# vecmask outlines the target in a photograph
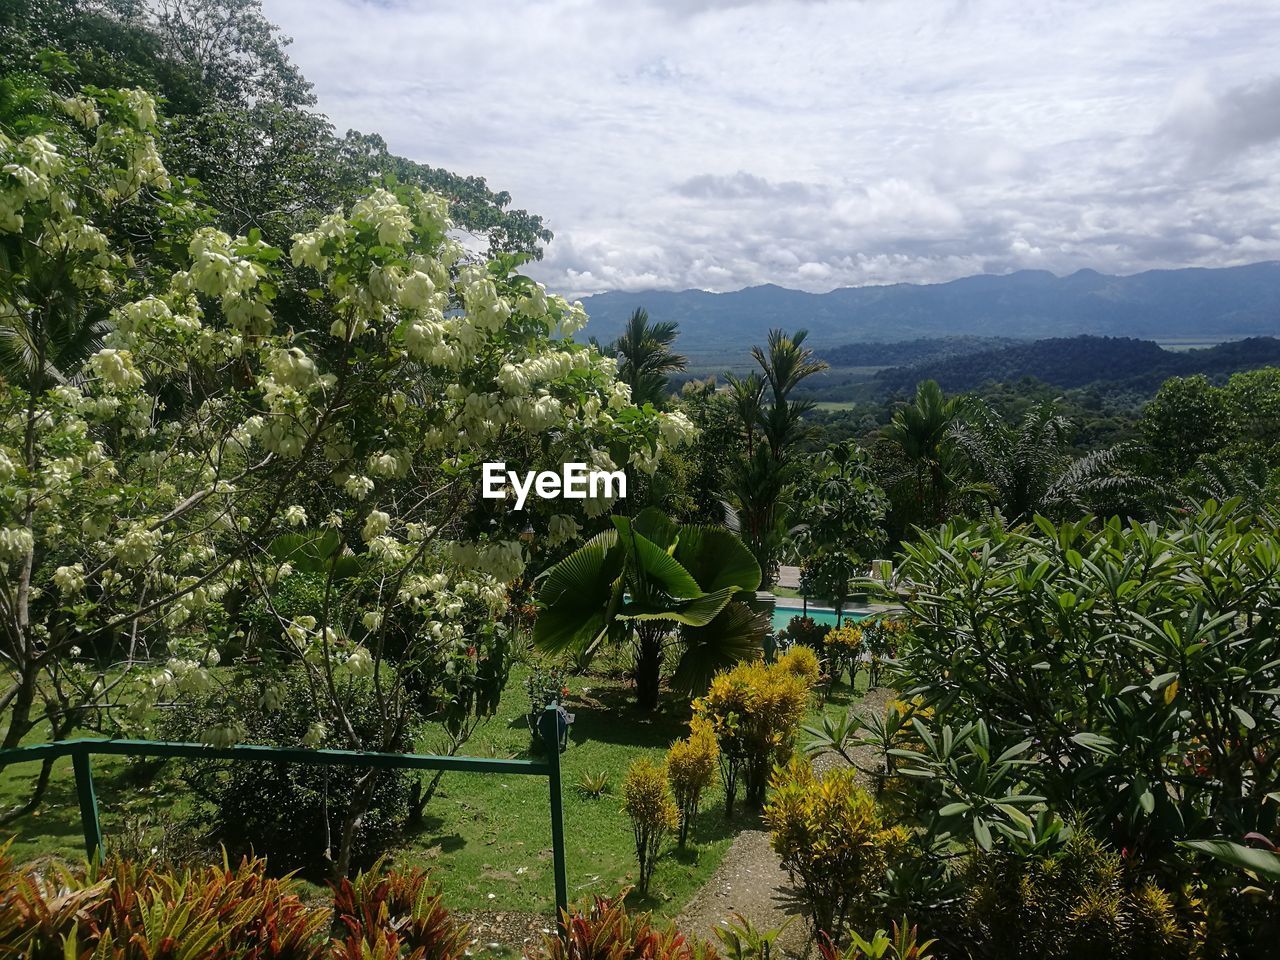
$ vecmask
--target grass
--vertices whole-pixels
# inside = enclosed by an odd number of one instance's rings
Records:
[[[405,836],[390,858],[392,864],[428,866],[443,885],[448,903],[456,910],[499,910],[551,914],[553,907],[548,789],[543,778],[446,773],[420,827]],[[571,899],[613,894],[635,882],[632,828],[621,808],[619,793],[627,765],[643,754],[659,760],[671,742],[687,733],[688,703],[669,698],[655,715],[638,714],[631,705],[632,694],[619,672],[570,678],[571,744],[562,757],[566,851]],[[178,782],[147,762],[96,756],[94,770],[106,843],[124,855],[145,857],[153,846],[163,846],[166,828],[197,808]],[[714,872],[739,829],[759,822],[738,812],[730,823],[723,816],[723,795],[717,781],[708,792],[688,849],[678,852],[670,841],[659,863],[647,898],[631,893],[632,906],[674,917]],[[11,853],[20,862],[51,856],[73,861],[82,858],[82,839],[70,760],[56,763],[48,797],[40,809],[5,828],[0,837],[15,836]],[[526,756],[529,745],[524,684],[530,666],[516,663],[497,715],[480,728],[463,753],[484,756]],[[22,802],[38,767],[23,763],[0,770],[0,810]],[[608,792],[594,800],[577,787],[583,775],[607,774]],[[841,712],[852,695],[838,689],[821,710]]]

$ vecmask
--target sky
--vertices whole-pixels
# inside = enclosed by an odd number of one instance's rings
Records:
[[[1021,269],[1131,273],[1154,268],[1231,265],[1280,258],[1280,0],[469,0],[264,0],[265,12],[294,40],[289,53],[315,85],[319,107],[339,128],[381,133],[397,154],[485,179],[519,206],[542,215],[555,234],[543,261],[528,269],[554,291],[575,297],[606,290],[687,289],[732,290],[767,282],[816,292],[867,283],[928,282]]]

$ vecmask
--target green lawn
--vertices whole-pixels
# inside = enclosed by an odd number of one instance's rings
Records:
[[[549,913],[553,910],[548,793],[543,778],[451,773],[445,776],[420,829],[407,835],[392,855],[392,863],[428,866],[444,887],[448,904],[457,910],[502,910]],[[686,733],[688,703],[666,702],[661,713],[648,717],[633,710],[626,684],[615,674],[570,678],[570,710],[576,715],[571,745],[562,758],[566,847],[571,899],[616,892],[634,881],[634,853],[630,824],[621,809],[619,795],[625,769],[634,758],[646,752],[657,760],[672,741]],[[164,773],[119,758],[95,757],[95,777],[107,845],[137,855],[159,841],[163,813],[189,809],[189,800]],[[717,782],[709,791],[689,849],[680,853],[671,843],[659,864],[647,899],[632,896],[634,905],[673,917],[711,875],[746,819],[740,814],[728,824],[723,817],[722,794]],[[57,764],[48,799],[39,811],[9,826],[7,833],[16,835],[11,852],[20,862],[49,855],[75,860],[81,856],[81,834],[69,759]],[[479,730],[464,752],[486,756],[526,756],[529,744],[524,687],[528,666],[515,665],[499,714]],[[0,770],[0,805],[6,808],[20,800],[37,767],[23,764]],[[599,799],[588,798],[576,786],[582,774],[609,773],[610,791]],[[839,687],[823,709],[841,712],[854,696]]]

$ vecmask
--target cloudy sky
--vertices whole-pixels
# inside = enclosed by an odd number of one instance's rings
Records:
[[[577,296],[609,289],[732,289],[768,282],[815,291],[871,283],[944,280],[975,273],[1040,267],[1064,274],[1083,267],[1124,274],[1157,267],[1230,265],[1280,257],[1280,3],[1275,0],[512,0],[264,0],[267,14],[295,39],[290,52],[316,86],[320,107],[340,127],[380,132],[397,153],[486,179],[547,220],[557,236],[535,272],[555,290]]]

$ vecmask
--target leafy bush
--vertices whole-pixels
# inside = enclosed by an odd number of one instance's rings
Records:
[[[692,722],[690,736],[674,743],[668,751],[666,761],[667,774],[680,816],[678,844],[684,848],[697,816],[702,795],[715,773],[720,751],[714,731],[704,719],[695,717]]]
[[[0,937],[0,954],[40,960],[61,960],[65,957],[126,958],[172,956],[176,944],[190,957],[253,957],[262,960],[318,960],[325,955],[323,933],[330,920],[328,911],[306,905],[291,882],[266,877],[264,860],[244,860],[234,869],[227,865],[170,873],[119,861],[77,873],[66,870],[16,869],[6,855],[0,861]]]
[[[865,939],[856,933],[851,933],[849,946],[843,951],[825,934],[818,939],[819,955],[822,960],[931,960],[932,956],[928,951],[938,941],[930,940],[920,943],[918,926],[910,925],[904,916],[900,922],[895,921],[891,924],[892,936],[883,929],[878,929],[870,939]]]
[[[1280,735],[1280,515],[1244,516],[1229,506],[1208,503],[1197,512],[1160,525],[1068,523],[1056,525],[1039,518],[1029,527],[1009,528],[997,520],[982,525],[945,527],[908,547],[901,579],[913,585],[905,603],[914,624],[898,658],[906,685],[938,712],[926,725],[935,736],[983,722],[994,744],[1024,745],[1016,776],[1020,792],[1044,798],[1051,811],[1079,811],[1091,831],[1117,848],[1128,849],[1154,870],[1178,869],[1177,840],[1274,833],[1279,806],[1265,799],[1275,783]]]
[[[961,934],[967,948],[976,956],[998,960],[1032,957],[1054,960],[1087,957],[1095,960],[1172,960],[1196,955],[1170,895],[1151,882],[1130,876],[1120,856],[1110,851],[1084,831],[1076,831],[1058,853],[1024,859],[1004,851],[979,855],[973,862],[966,881],[970,891]]]
[[[739,782],[744,786],[746,804],[757,809],[763,806],[769,775],[775,764],[785,763],[791,755],[795,736],[808,704],[810,688],[804,680],[778,664],[769,665],[756,661],[738,665],[714,677],[708,694],[694,703],[694,715],[708,722],[720,745],[720,763],[725,792],[726,816],[732,812]]]
[[[352,960],[409,957],[419,960],[458,960],[465,954],[466,932],[443,907],[438,891],[423,873],[362,874],[353,881],[343,879],[334,891],[333,909],[303,900],[297,882],[267,876],[265,860],[245,859],[237,866],[208,866],[175,872],[119,860],[77,872],[46,865],[16,868],[6,852],[0,851],[0,955],[42,960],[92,956],[96,960],[187,958],[194,960]]]
[[[671,925],[661,928],[654,926],[650,913],[630,916],[621,898],[611,899],[596,898],[586,913],[578,910],[567,913],[564,918],[566,933],[563,939],[556,933],[546,935],[540,949],[530,954],[533,960],[717,960],[718,956],[713,947],[695,938],[688,938]]]
[[[301,870],[312,876],[324,875],[330,867],[352,791],[367,769],[275,762],[182,761],[179,774],[203,803],[200,814],[213,841],[224,845],[234,857],[254,853],[265,856],[274,872]],[[264,698],[247,686],[240,688],[242,735],[247,742],[294,747],[303,741],[317,747],[345,748],[350,744],[314,724],[306,680],[297,672],[288,672]],[[374,771],[371,803],[354,830],[353,864],[369,866],[399,838],[408,810],[413,778],[406,770]],[[224,714],[221,703],[206,699],[174,711],[165,724],[164,735],[169,739],[197,739]],[[376,739],[378,714],[371,692],[353,679],[350,715],[358,736]],[[394,749],[411,753],[414,742],[404,730]]]
[[[679,826],[680,813],[671,796],[664,768],[653,763],[645,756],[634,761],[628,769],[623,786],[624,810],[632,822],[638,866],[638,890],[645,895],[654,870],[662,842],[668,831]]]
[[[382,873],[380,861],[370,872],[360,874],[353,880],[342,878],[334,890],[334,921],[344,935],[334,940],[333,960],[366,960],[369,956],[394,958],[405,956],[418,960],[457,960],[467,954],[466,928],[453,919],[443,905],[439,888],[419,869],[403,872]]]
[[[808,761],[796,760],[774,774],[774,796],[763,812],[771,832],[773,848],[798,884],[816,931],[824,932],[841,941],[848,923],[869,905],[875,892],[881,887],[890,863],[907,842],[906,829],[886,827],[872,797],[855,782],[855,772],[847,768],[832,769],[819,780]]]
[[[832,683],[837,682],[847,670],[850,686],[855,686],[859,659],[863,651],[863,628],[855,623],[846,623],[838,628],[830,630],[825,640]]]
[[[799,678],[810,688],[815,687],[819,681],[821,674],[820,662],[817,654],[812,648],[802,644],[793,644],[777,659],[777,666]]]
[[[828,628],[824,625],[818,624],[811,616],[803,615],[792,618],[788,624],[779,634],[780,647],[786,648],[797,644],[809,647],[815,651],[821,659],[824,654],[824,644]]]

